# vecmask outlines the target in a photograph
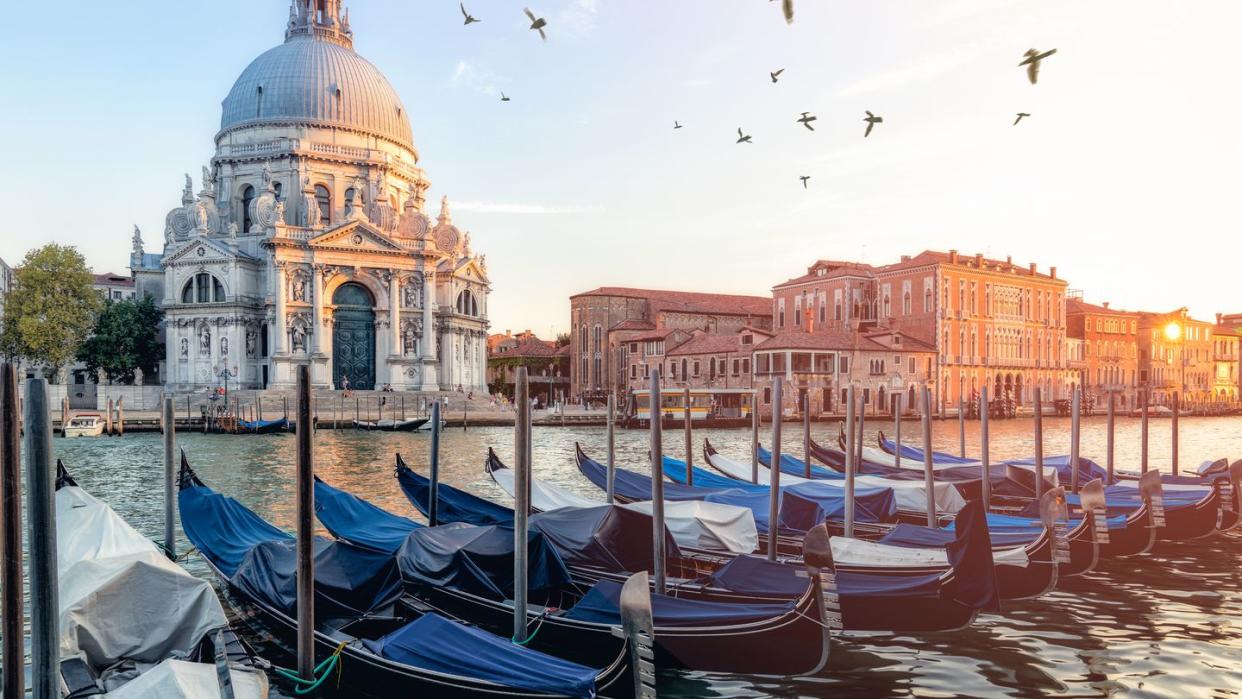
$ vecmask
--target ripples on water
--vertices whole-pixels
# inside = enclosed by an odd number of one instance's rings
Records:
[[[1054,593],[1033,601],[1007,602],[1002,615],[982,615],[973,626],[959,632],[918,636],[853,635],[837,639],[829,668],[817,679],[774,679],[669,671],[659,677],[664,696],[946,696],[1045,695],[1097,696],[1122,693],[1152,696],[1237,696],[1242,684],[1242,646],[1238,628],[1242,604],[1242,537],[1231,534],[1183,544],[1159,544],[1150,555],[1106,562],[1089,575],[1061,581]],[[283,529],[294,528],[293,435],[248,436],[181,434],[177,439],[206,483],[238,499]],[[160,434],[130,434],[119,439],[54,440],[54,447],[83,486],[103,499],[146,535],[162,537],[162,447]],[[400,451],[413,468],[425,470],[428,435],[323,430],[317,434],[316,463],[320,477],[395,512],[417,518],[393,478],[394,453]],[[484,474],[482,466],[488,445],[511,464],[514,434],[507,428],[446,429],[442,442],[442,481],[503,502],[505,496]],[[595,498],[602,496],[573,466],[573,445],[580,440],[589,454],[603,457],[603,428],[537,428],[534,435],[535,475]],[[1182,419],[1181,464],[1186,471],[1205,459],[1242,458],[1242,418]],[[1033,452],[1029,421],[993,421],[991,430],[993,458],[1027,456]],[[618,464],[646,471],[647,432],[618,431]],[[1117,468],[1138,470],[1138,420],[1118,420]],[[695,438],[708,437],[726,454],[744,458],[750,440],[749,430],[700,430]],[[1151,467],[1168,469],[1170,421],[1152,421]],[[1104,462],[1104,421],[1084,419],[1082,455]],[[1065,419],[1045,419],[1045,454],[1068,453],[1069,425]],[[935,448],[957,452],[957,422],[936,423]],[[665,453],[683,457],[684,433],[665,430]],[[800,426],[785,425],[786,449],[801,454]],[[968,453],[977,454],[978,423],[967,423]],[[836,424],[816,424],[815,439],[834,439]],[[191,555],[186,564],[193,574],[210,577],[200,558]],[[869,444],[878,428],[891,432],[891,424],[868,423]],[[917,434],[916,423],[905,423],[904,434]]]

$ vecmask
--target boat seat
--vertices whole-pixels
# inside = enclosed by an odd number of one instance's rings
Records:
[[[60,672],[63,684],[66,691],[65,699],[80,699],[93,696],[103,696],[105,692],[94,671],[81,655],[60,660]]]

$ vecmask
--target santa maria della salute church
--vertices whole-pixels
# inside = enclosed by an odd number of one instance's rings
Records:
[[[445,198],[434,221],[426,213],[425,195],[431,184],[418,162],[409,116],[396,92],[377,68],[353,51],[353,33],[338,0],[294,0],[283,43],[260,55],[244,70],[224,99],[214,158],[203,170],[197,193],[188,174],[179,205],[166,215],[163,254],[146,253],[137,230],[131,260],[138,291],[158,300],[165,314],[167,353],[163,377],[169,390],[193,390],[228,382],[244,388],[291,387],[296,365],[310,362],[316,386],[339,385],[345,376],[354,388],[369,389],[389,384],[394,390],[485,390],[487,310],[489,287],[485,257],[472,252],[469,234],[455,227]]]

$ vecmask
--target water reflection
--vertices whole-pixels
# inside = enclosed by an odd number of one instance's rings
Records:
[[[1037,600],[1006,603],[1002,614],[981,616],[975,625],[959,632],[922,636],[850,636],[837,642],[828,669],[818,678],[776,679],[665,671],[659,680],[665,696],[836,696],[1102,694],[1133,692],[1155,695],[1230,694],[1242,684],[1242,643],[1235,620],[1242,617],[1242,537],[1232,535],[1179,544],[1159,544],[1149,555],[1105,562],[1093,574],[1062,581],[1054,593]],[[293,528],[293,435],[247,437],[183,434],[177,440],[203,479],[285,529]],[[55,440],[54,447],[86,487],[150,537],[162,536],[162,449],[159,435],[133,434],[117,439]],[[400,452],[412,467],[425,470],[429,445],[428,435],[323,430],[316,437],[317,473],[333,484],[363,496],[392,511],[418,519],[393,479],[394,454]],[[443,481],[499,501],[507,499],[482,471],[487,447],[494,447],[502,459],[512,462],[513,437],[511,428],[447,429],[442,440]],[[535,430],[535,475],[590,497],[601,497],[598,490],[578,474],[572,462],[575,441],[602,458],[603,429],[595,427],[548,427]],[[1182,468],[1189,470],[1205,459],[1242,458],[1242,419],[1187,418],[1181,421]],[[992,422],[993,458],[1027,456],[1033,452],[1030,420]],[[647,434],[640,431],[619,431],[617,441],[618,462],[628,468],[647,471]],[[1138,419],[1117,420],[1117,467],[1138,470]],[[751,435],[745,429],[696,431],[696,444],[708,436],[724,453],[744,459]],[[1169,468],[1169,422],[1153,420],[1151,467]],[[1104,419],[1085,419],[1082,453],[1103,463]],[[1068,453],[1069,421],[1045,419],[1045,453]],[[953,452],[958,451],[957,423],[941,421],[934,429],[934,447]],[[666,454],[683,457],[682,433],[669,429],[665,438]],[[839,426],[825,422],[812,427],[816,440],[834,440]],[[786,448],[801,454],[799,426],[786,425]],[[978,453],[978,423],[967,423],[967,452]],[[881,428],[891,434],[892,423],[871,420],[866,428],[869,442]],[[197,575],[208,575],[202,561],[191,555],[186,566]],[[919,431],[908,421],[902,431],[912,436]]]

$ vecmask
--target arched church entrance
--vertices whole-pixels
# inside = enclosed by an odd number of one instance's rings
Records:
[[[375,386],[375,329],[374,300],[370,292],[362,285],[350,282],[342,285],[334,292],[332,301],[335,308],[333,316],[333,383],[338,387],[342,385],[342,378],[347,377],[352,389],[373,390]]]

